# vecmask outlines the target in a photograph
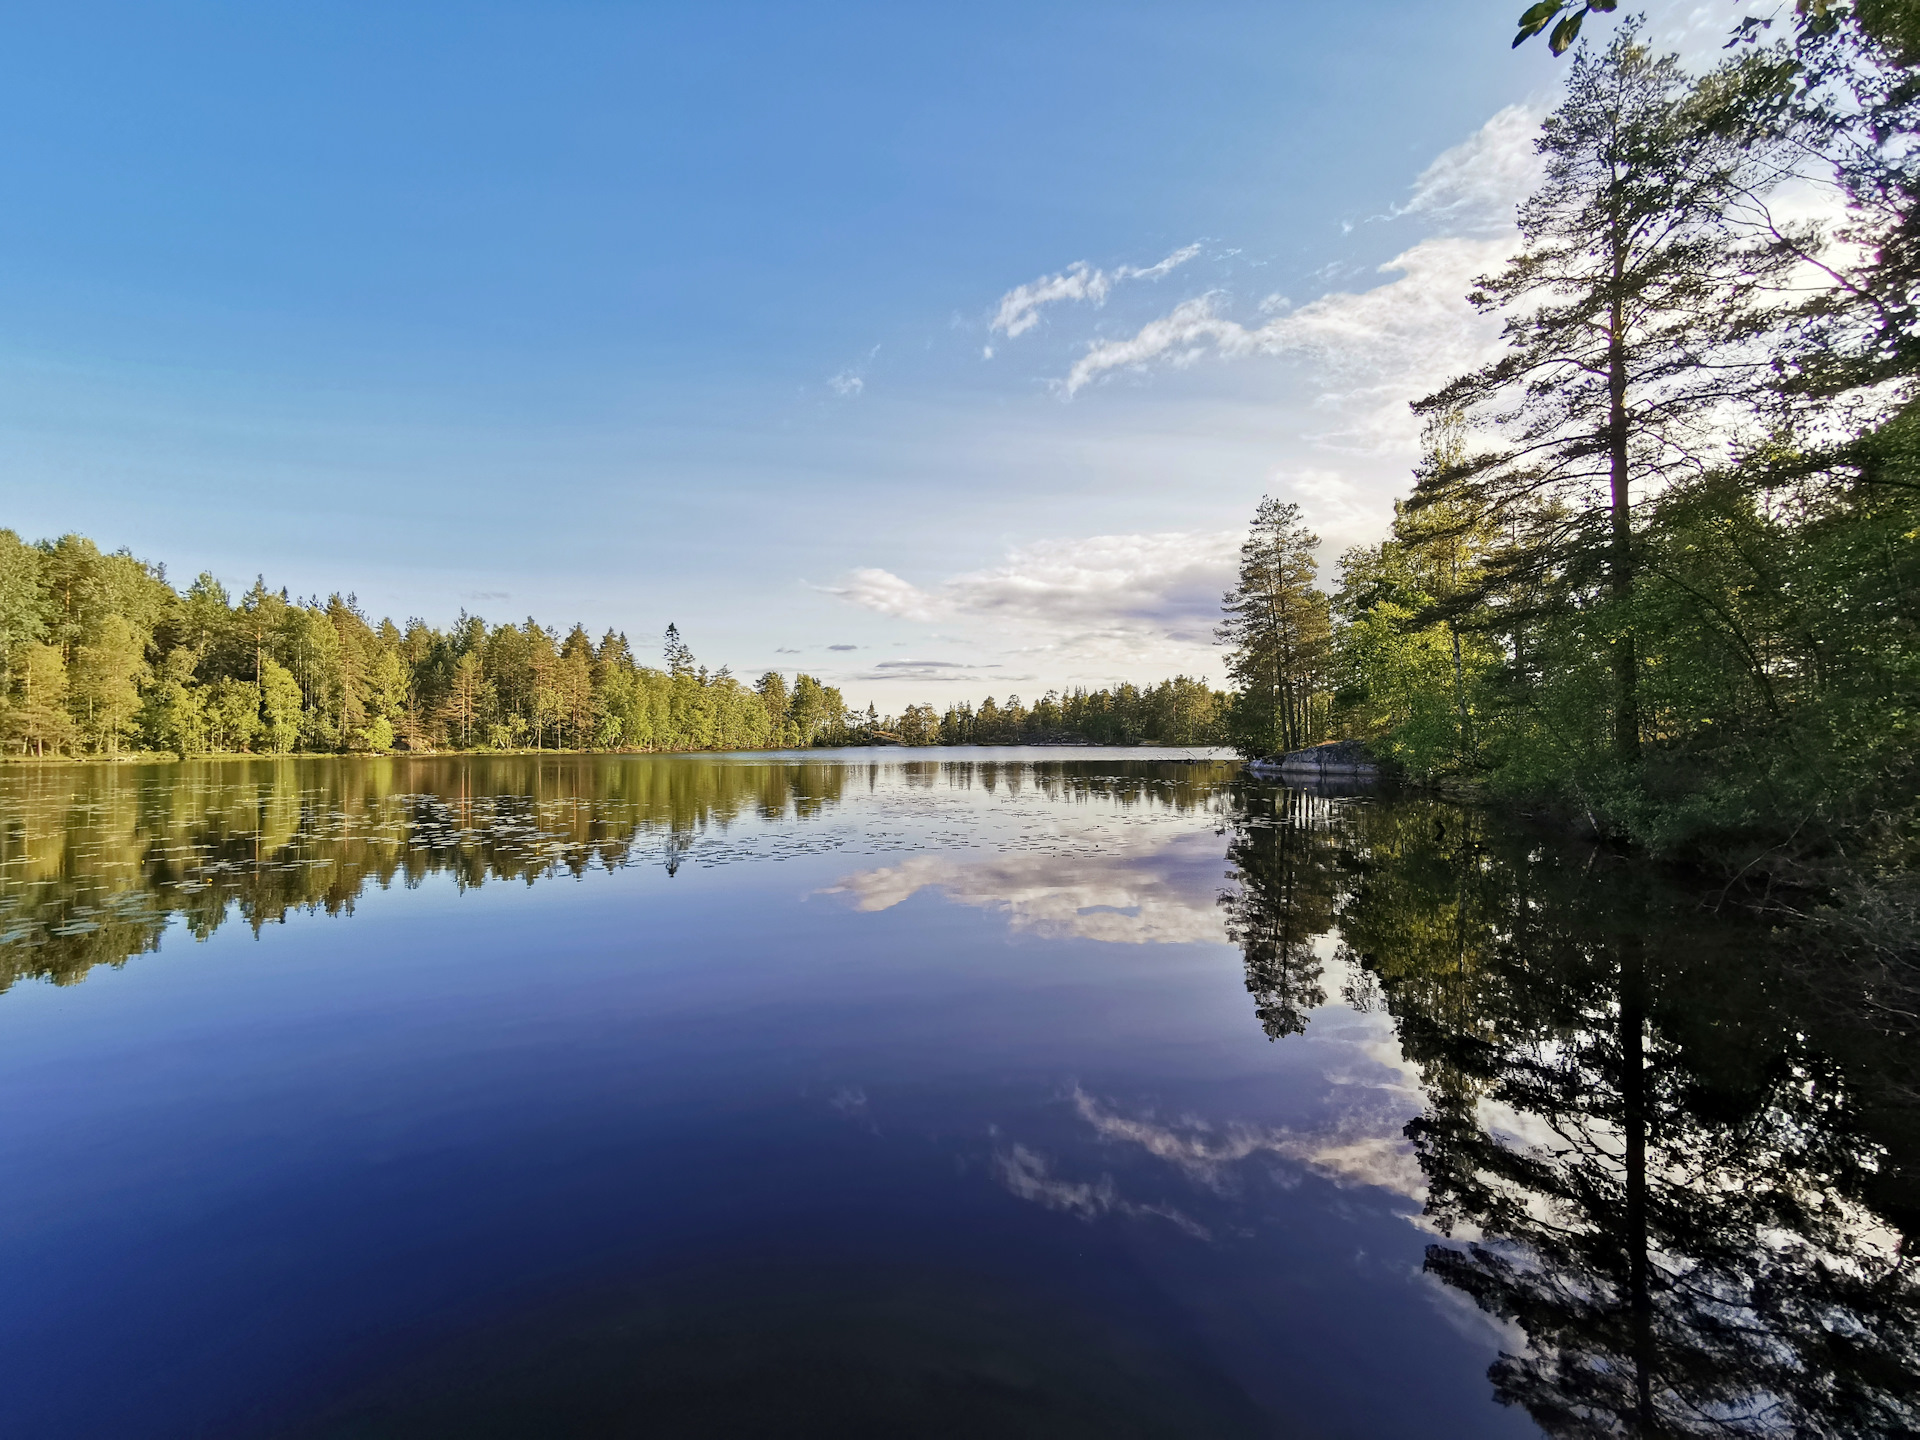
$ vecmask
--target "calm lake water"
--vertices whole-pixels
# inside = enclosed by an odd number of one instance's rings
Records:
[[[23,1437],[1156,1436],[1898,1435],[1920,1426],[1920,1312],[1908,1236],[1920,1215],[1914,1026],[1866,968],[1839,967],[1668,877],[1490,814],[1419,797],[1321,795],[1240,780],[1235,765],[1146,750],[889,751],[759,756],[341,760],[0,769],[0,1434]]]

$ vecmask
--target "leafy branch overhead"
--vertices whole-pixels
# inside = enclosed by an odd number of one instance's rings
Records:
[[[1619,0],[1539,0],[1519,16],[1518,31],[1511,45],[1515,48],[1552,26],[1548,41],[1552,54],[1563,55],[1578,40],[1585,17],[1590,13],[1613,13]],[[1914,9],[1900,0],[1865,0],[1851,8],[1855,18],[1870,32],[1883,35],[1892,28],[1912,28],[1912,18],[1899,13]],[[1834,0],[1796,0],[1795,11],[1800,25],[1818,30],[1830,26],[1847,6]],[[1758,30],[1765,29],[1769,22],[1758,17],[1743,17],[1734,27],[1735,40],[1752,39]]]
[[[1552,25],[1549,43],[1552,54],[1564,54],[1578,38],[1585,16],[1591,12],[1609,13],[1617,9],[1617,0],[1552,0],[1539,0],[1520,16],[1518,33],[1512,43],[1515,48]]]

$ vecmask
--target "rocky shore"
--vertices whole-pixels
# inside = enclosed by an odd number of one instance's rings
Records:
[[[1380,764],[1362,743],[1343,739],[1274,756],[1256,758],[1247,762],[1247,771],[1259,776],[1291,779],[1368,780],[1379,778]]]

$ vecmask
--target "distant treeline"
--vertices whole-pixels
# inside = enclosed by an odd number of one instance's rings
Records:
[[[990,696],[977,707],[963,701],[938,715],[931,705],[911,705],[899,718],[888,717],[872,725],[877,738],[913,745],[1023,744],[1061,743],[1203,745],[1226,744],[1229,695],[1215,691],[1204,681],[1178,676],[1144,688],[1125,683],[1099,691],[1074,690],[1064,695],[1050,693],[1029,708],[1014,694],[1003,705]]]
[[[160,568],[73,535],[32,544],[0,529],[0,740],[16,755],[110,755],[133,749],[181,754],[544,749],[681,751],[795,748],[865,744],[1029,743],[1047,741],[1205,743],[1219,735],[1224,698],[1184,676],[1155,686],[1050,695],[1028,709],[1016,698],[954,707],[938,718],[931,706],[911,706],[900,718],[850,710],[840,691],[808,675],[769,671],[751,684],[698,663],[673,624],[666,629],[661,665],[641,664],[625,634],[610,630],[596,640],[578,623],[564,635],[533,620],[495,625],[464,613],[450,628],[367,618],[351,595],[299,601],[259,580],[237,601],[208,573],[176,592]]]
[[[3,732],[17,754],[111,754],[130,747],[180,753],[552,748],[737,749],[811,745],[840,735],[848,719],[841,693],[809,676],[766,675],[754,686],[699,665],[671,626],[662,668],[639,664],[625,635],[610,630],[596,642],[580,624],[563,635],[534,621],[494,625],[464,613],[451,628],[368,619],[350,596],[297,601],[259,581],[235,602],[210,574],[175,592],[161,569],[76,536],[30,545],[0,530],[0,645],[7,671]]]

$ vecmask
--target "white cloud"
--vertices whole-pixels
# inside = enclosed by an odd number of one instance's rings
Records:
[[[1085,261],[1076,261],[1064,271],[1017,287],[1003,296],[989,330],[1006,333],[1010,339],[1021,335],[1038,323],[1040,306],[1062,301],[1092,300],[1096,303],[1103,302],[1111,287],[1111,278],[1103,271],[1091,269]]]
[[[1541,110],[1516,104],[1502,109],[1465,140],[1441,153],[1421,173],[1396,215],[1422,218],[1444,229],[1405,249],[1374,272],[1385,279],[1364,288],[1338,290],[1296,307],[1270,294],[1250,313],[1237,313],[1229,295],[1219,289],[1185,299],[1128,335],[1093,340],[1055,386],[1064,399],[1121,374],[1188,368],[1204,361],[1234,361],[1260,357],[1289,357],[1312,364],[1316,409],[1328,416],[1327,428],[1311,437],[1320,447],[1371,454],[1405,451],[1418,434],[1407,403],[1492,354],[1498,322],[1474,311],[1465,298],[1476,277],[1496,269],[1516,247],[1513,210],[1538,180],[1539,164],[1534,146]]]
[[[1206,533],[1170,532],[1150,535],[1114,535],[1036,542],[1013,549],[1004,565],[954,578],[946,587],[958,609],[969,614],[1007,620],[1153,631],[1184,640],[1209,640],[1218,617],[1220,595],[1231,579],[1240,536],[1233,532]]]
[[[850,372],[842,372],[829,378],[828,384],[835,394],[845,398],[856,398],[864,391],[864,381],[862,377]]]
[[[1149,361],[1163,359],[1177,366],[1190,364],[1213,348],[1224,354],[1242,353],[1260,347],[1262,331],[1252,331],[1217,314],[1217,294],[1208,294],[1178,304],[1169,315],[1148,323],[1129,339],[1095,342],[1088,354],[1076,363],[1063,385],[1068,397],[1107,371],[1143,366]]]
[[[1669,0],[1646,6],[1650,41],[1657,50],[1678,52],[1683,64],[1698,72],[1723,60],[1726,43],[1736,23],[1746,14],[1773,20],[1772,35],[1782,35],[1786,22],[1777,0],[1736,0],[1732,3],[1705,4],[1697,0]],[[1590,15],[1582,36],[1603,47],[1611,38],[1617,17]]]
[[[1398,214],[1420,214],[1477,226],[1510,226],[1515,207],[1537,184],[1541,171],[1535,144],[1545,111],[1533,105],[1511,105],[1498,112],[1467,140],[1441,153],[1416,180],[1411,197]]]
[[[929,622],[939,616],[942,607],[939,598],[884,569],[862,568],[851,572],[839,586],[820,587],[854,605],[894,617]]]
[[[1142,279],[1158,279],[1198,255],[1201,248],[1198,244],[1192,244],[1171,253],[1152,266],[1141,268],[1121,266],[1115,273],[1115,280]]]
[[[1034,673],[1010,670],[1001,662],[971,663],[942,660],[894,660],[877,663],[871,670],[849,677],[864,681],[960,684],[976,690],[984,681],[996,686],[1028,682],[1038,678]]]
[[[1043,628],[1093,630],[1118,637],[1148,634],[1191,644],[1210,643],[1222,593],[1231,581],[1240,537],[1234,532],[1201,533],[1171,532],[1147,535],[1112,535],[1039,541],[1012,549],[1001,566],[958,575],[929,591],[883,569],[856,569],[838,586],[822,587],[852,604],[899,618],[924,621],[965,616]]]
[[[1201,253],[1199,244],[1182,247],[1149,267],[1119,266],[1111,272],[1094,268],[1085,261],[1076,261],[1060,272],[1017,287],[1004,295],[989,329],[1015,339],[1038,324],[1040,307],[1064,301],[1103,303],[1115,284],[1130,280],[1160,278]],[[991,358],[993,352],[989,346],[985,358]]]
[[[1336,552],[1342,547],[1340,542],[1369,532],[1386,518],[1362,489],[1339,472],[1314,467],[1291,471],[1277,471],[1272,477],[1270,493],[1299,502],[1311,525]]]

